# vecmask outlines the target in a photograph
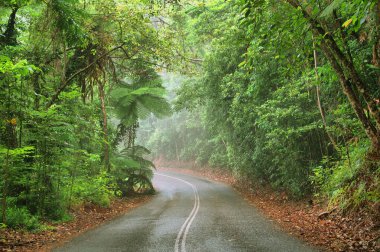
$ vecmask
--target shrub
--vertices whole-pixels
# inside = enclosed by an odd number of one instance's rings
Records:
[[[311,179],[315,187],[317,196],[321,196],[327,198],[331,206],[338,206],[343,210],[355,209],[363,206],[370,207],[380,201],[379,187],[380,169],[378,163],[369,161],[366,156],[369,146],[368,142],[363,141],[362,143],[351,145],[348,151],[349,155],[344,156],[339,160],[335,161],[326,159],[321,163],[321,165],[314,169],[314,174]]]
[[[31,215],[27,208],[23,207],[17,207],[13,206],[8,208],[7,209],[6,213],[7,217],[6,225],[11,228],[18,229],[25,229],[31,231],[38,230],[42,228],[42,226],[39,222],[38,218],[35,216]]]
[[[110,181],[106,174],[103,173],[92,179],[88,179],[78,180],[74,185],[72,191],[72,197],[70,201],[70,206],[75,202],[89,202],[93,203],[102,207],[110,207],[110,199],[112,192],[108,189],[108,185]]]

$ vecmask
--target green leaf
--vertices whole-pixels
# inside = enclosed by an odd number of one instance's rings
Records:
[[[331,16],[334,10],[335,10],[341,6],[341,4],[345,1],[343,0],[335,0],[325,8],[320,15],[321,18],[325,18]]]

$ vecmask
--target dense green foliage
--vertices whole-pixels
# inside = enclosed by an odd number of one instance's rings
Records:
[[[153,131],[150,138],[144,140],[153,151],[156,157],[171,160],[195,160],[198,164],[230,169],[241,178],[271,185],[278,190],[284,190],[297,198],[313,194],[329,198],[332,204],[340,204],[344,209],[365,206],[376,211],[374,207],[379,200],[379,126],[378,122],[379,100],[379,5],[377,1],[273,1],[223,1],[215,0],[185,6],[171,18],[175,21],[172,27],[185,37],[183,54],[188,59],[199,59],[191,66],[186,65],[187,79],[180,82],[175,103],[178,112],[170,119],[158,122],[146,129]]]
[[[284,190],[296,198],[315,194],[347,209],[365,206],[373,210],[380,198],[379,172],[380,148],[380,31],[380,3],[374,0],[334,1],[262,0],[159,1],[134,0],[130,1],[112,0],[98,1],[76,0],[3,0],[0,5],[0,167],[1,225],[29,229],[42,229],[39,220],[69,220],[68,209],[87,201],[107,207],[114,197],[153,191],[152,180],[154,164],[146,158],[151,150],[155,158],[192,161],[198,164],[231,170],[236,176],[247,181],[270,185],[277,190]],[[177,111],[169,118],[161,119],[172,114],[170,100]]]
[[[156,13],[152,10],[161,6],[141,1],[85,1],[77,0],[19,1],[8,0],[0,2],[0,170],[1,222],[10,227],[30,229],[40,229],[39,220],[65,220],[69,209],[86,202],[108,207],[113,196],[126,196],[138,192],[153,192],[151,181],[153,164],[144,158],[150,151],[134,144],[135,132],[139,121],[151,113],[164,116],[170,114],[170,107],[164,98],[165,93],[155,67],[165,61],[170,64],[169,35],[165,32],[159,33],[152,23],[151,18]]]

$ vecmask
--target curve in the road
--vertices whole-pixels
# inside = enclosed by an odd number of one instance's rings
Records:
[[[199,194],[197,188],[191,183],[185,180],[167,175],[162,174],[158,173],[154,174],[157,175],[180,181],[190,186],[192,189],[194,193],[194,205],[192,210],[190,214],[182,226],[176,238],[175,245],[175,252],[186,252],[186,238],[189,231],[189,229],[197,214],[199,210],[200,204]],[[181,242],[181,249],[179,249],[179,245]]]
[[[153,177],[153,183],[157,191],[156,196],[151,201],[127,214],[109,222],[93,230],[89,231],[54,249],[55,252],[166,252],[170,251],[183,252],[187,251],[196,252],[314,252],[319,249],[308,246],[301,241],[285,233],[243,199],[228,185],[174,172],[160,172]]]

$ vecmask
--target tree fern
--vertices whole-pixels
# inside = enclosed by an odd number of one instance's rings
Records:
[[[161,88],[147,87],[143,87],[135,89],[131,88],[122,87],[116,89],[111,92],[111,96],[115,110],[116,114],[122,122],[123,122],[128,126],[133,124],[139,119],[143,119],[147,118],[150,114],[154,114],[157,117],[161,117],[165,116],[170,115],[171,111],[171,107],[164,97],[165,93],[165,89]]]
[[[151,161],[144,158],[145,155],[150,154],[149,150],[142,146],[133,146],[124,149],[116,154],[112,163],[117,166],[117,169],[114,169],[113,174],[116,179],[117,190],[120,191],[122,196],[126,196],[133,193],[137,193],[154,192],[153,186],[150,180],[153,178],[153,173],[152,168],[155,168],[154,164]]]

